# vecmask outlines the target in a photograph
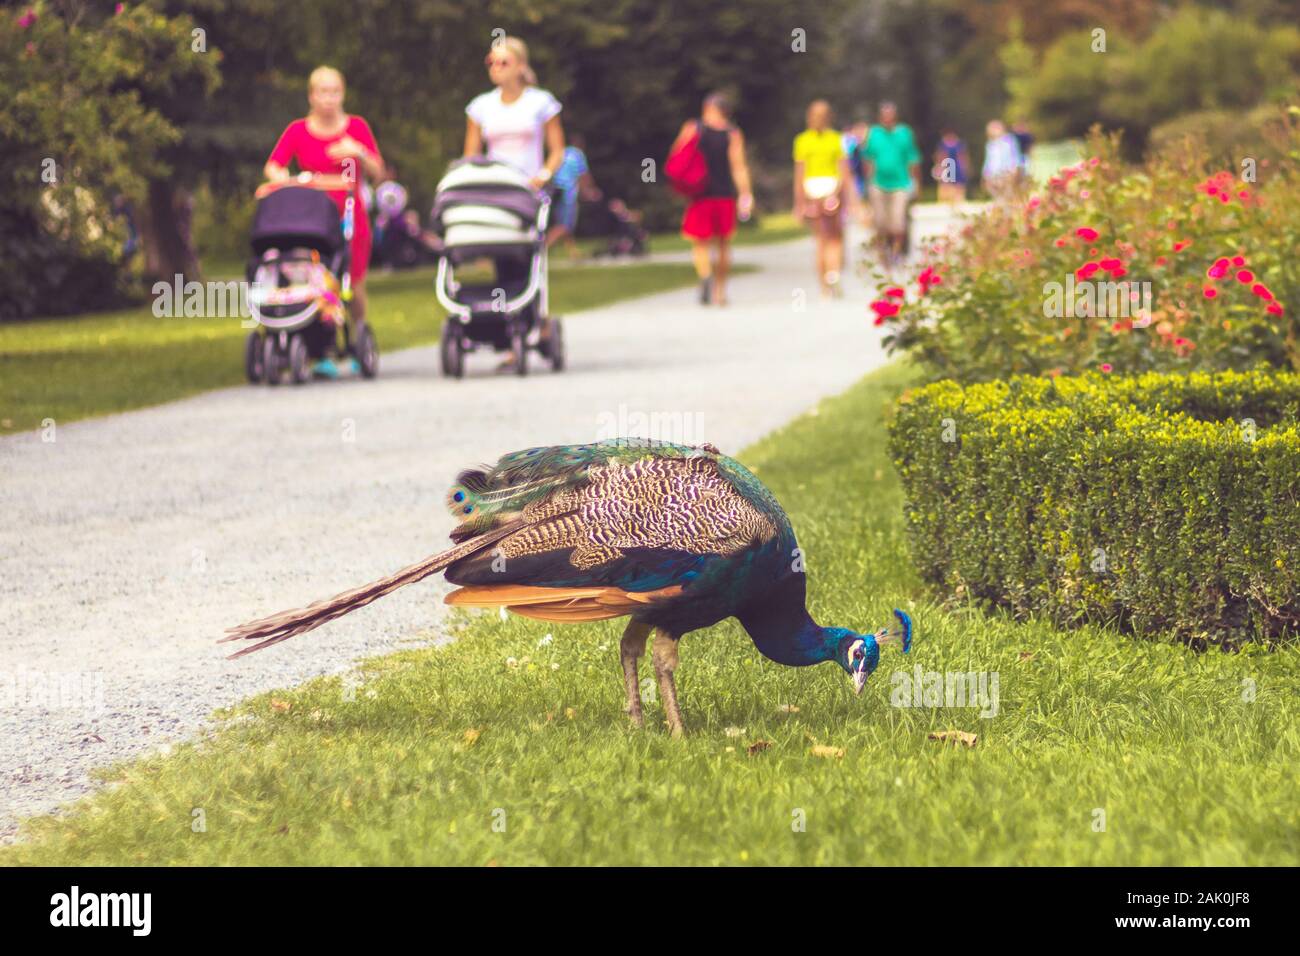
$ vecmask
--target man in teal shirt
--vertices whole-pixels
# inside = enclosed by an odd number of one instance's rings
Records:
[[[871,128],[866,140],[859,148],[859,155],[867,172],[869,195],[877,238],[884,264],[887,268],[901,261],[904,253],[907,228],[907,203],[919,187],[919,165],[921,157],[912,131],[908,125],[897,122],[897,111],[893,102],[883,102],[879,111],[879,123]]]

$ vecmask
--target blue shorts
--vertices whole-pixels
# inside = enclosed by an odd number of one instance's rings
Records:
[[[553,215],[552,219],[554,224],[566,227],[571,233],[575,231],[578,214],[578,198],[576,194],[568,195],[560,194],[556,199],[553,209]]]

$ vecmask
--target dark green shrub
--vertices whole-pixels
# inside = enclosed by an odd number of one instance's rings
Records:
[[[1294,637],[1300,625],[1300,374],[1261,372],[1138,376],[1020,377],[964,387],[947,380],[904,395],[891,428],[891,450],[902,479],[910,546],[922,577],[948,592],[1028,614],[1044,613],[1060,624],[1103,621],[1141,634],[1169,634],[1201,645]]]

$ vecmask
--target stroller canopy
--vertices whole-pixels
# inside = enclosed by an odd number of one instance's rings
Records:
[[[438,185],[430,225],[448,249],[486,248],[535,243],[541,239],[538,221],[543,203],[523,172],[509,165],[479,157],[454,162]]]
[[[342,247],[344,241],[338,208],[326,193],[312,188],[289,186],[271,192],[259,201],[255,212],[251,237],[252,249],[259,255],[272,247],[285,248],[299,246],[313,248],[326,255],[331,255]]]

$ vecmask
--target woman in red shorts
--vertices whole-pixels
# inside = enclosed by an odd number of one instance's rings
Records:
[[[369,125],[360,117],[343,112],[344,88],[343,76],[333,68],[322,66],[310,73],[308,94],[309,112],[305,118],[292,121],[282,134],[264,168],[264,174],[270,182],[290,178],[289,163],[295,162],[301,171],[334,176],[350,174],[356,178],[353,237],[351,246],[350,271],[353,294],[352,315],[358,324],[364,323],[366,311],[365,283],[372,243],[370,221],[360,186],[363,176],[375,181],[384,179],[384,164]],[[342,214],[348,192],[341,190],[328,192]]]
[[[730,121],[730,104],[721,93],[713,93],[705,98],[700,118],[684,124],[671,152],[698,130],[700,151],[705,158],[708,174],[705,190],[689,203],[684,215],[682,233],[692,244],[693,263],[700,280],[700,304],[726,305],[725,285],[730,265],[730,238],[734,234],[738,208],[741,218],[747,218],[753,206],[750,176],[745,159],[743,134]],[[711,263],[710,242],[716,246],[716,261]]]

